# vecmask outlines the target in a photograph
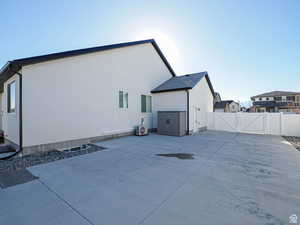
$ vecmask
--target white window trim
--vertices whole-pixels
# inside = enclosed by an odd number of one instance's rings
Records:
[[[117,93],[118,93],[118,105],[118,109],[124,111],[124,110],[128,110],[129,108],[129,93],[128,91],[123,89],[119,89]],[[119,99],[120,95],[119,93],[122,92],[123,92],[123,107],[120,107]],[[125,95],[126,94],[128,95],[127,102],[127,107],[124,107],[124,103]]]
[[[152,114],[153,112],[153,96],[150,94],[141,93],[139,97],[140,99],[140,112],[143,114]],[[151,98],[151,112],[142,112],[142,107],[141,96],[143,95],[152,97]]]
[[[16,114],[17,108],[17,80],[15,79],[11,79],[13,80],[8,81],[6,85],[6,98],[5,96],[6,100],[6,113],[11,115]],[[10,113],[9,108],[9,100],[8,102],[9,96],[7,95],[9,95],[8,91],[9,87],[13,82],[15,85],[15,104],[14,111],[11,111]]]

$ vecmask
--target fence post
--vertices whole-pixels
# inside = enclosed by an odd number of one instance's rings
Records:
[[[238,124],[237,113],[238,112],[234,113],[235,117],[235,132],[239,132]]]
[[[280,135],[282,135],[282,131],[283,121],[283,114],[284,113],[280,112]]]
[[[239,113],[241,112],[236,112],[235,116],[236,118],[236,128],[237,130],[235,131],[240,132],[241,132],[240,118]]]
[[[266,120],[267,116],[265,111],[263,114],[263,133],[265,136],[266,132]]]
[[[216,119],[215,116],[216,118],[216,114],[217,113],[213,112],[213,129],[216,130],[216,121],[215,123]]]

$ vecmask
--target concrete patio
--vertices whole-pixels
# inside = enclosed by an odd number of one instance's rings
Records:
[[[178,137],[162,136],[154,134],[144,137],[136,137],[132,136],[103,142],[97,144],[108,148],[106,150],[29,168],[32,173],[40,178],[31,182],[0,190],[0,225],[82,225],[86,224],[109,225],[187,225],[226,224],[230,225],[239,224],[247,225],[260,224],[289,224],[289,215],[296,214],[300,217],[300,152],[286,142],[280,136],[268,136],[207,131],[193,136]],[[194,159],[181,159],[156,156],[165,153],[194,153]]]

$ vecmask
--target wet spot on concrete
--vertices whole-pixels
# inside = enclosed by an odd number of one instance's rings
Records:
[[[264,174],[271,175],[271,172],[266,169],[259,169],[259,172]]]
[[[194,159],[193,155],[195,154],[185,153],[171,153],[169,154],[156,154],[157,156],[168,157],[174,157],[180,159]]]

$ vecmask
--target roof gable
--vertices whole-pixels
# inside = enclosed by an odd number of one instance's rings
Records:
[[[171,91],[186,90],[191,89],[196,86],[201,79],[205,77],[208,83],[210,89],[212,93],[212,95],[214,95],[214,91],[207,72],[201,72],[199,73],[189,74],[181,76],[176,76],[171,78],[152,90],[151,92],[154,93],[167,92]]]
[[[2,83],[8,79],[12,76],[24,66],[48,61],[53,60],[69,57],[82,55],[92,53],[110,50],[120,48],[133,46],[142,44],[151,43],[154,48],[162,60],[165,65],[173,76],[177,76],[176,75],[172,68],[165,57],[157,44],[154,39],[145,40],[130,42],[122,43],[110,45],[101,46],[89,48],[74,50],[62,52],[38,56],[18,59],[11,61],[4,65],[0,71],[0,83]]]

